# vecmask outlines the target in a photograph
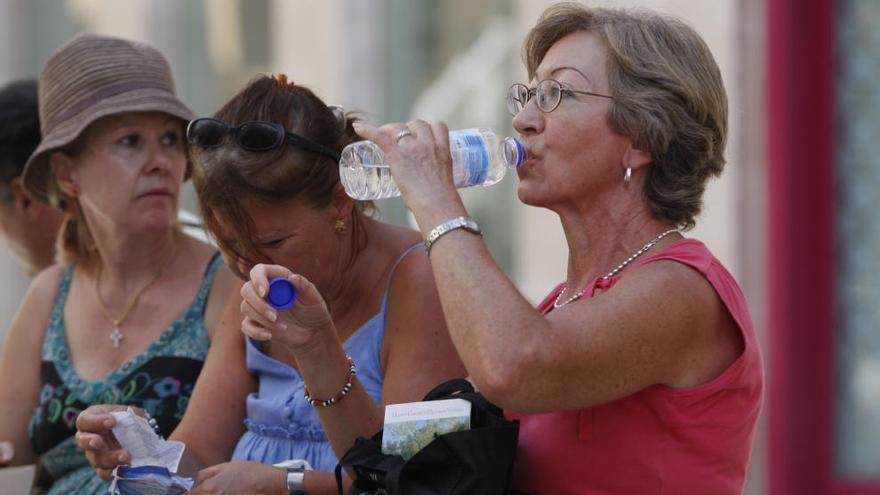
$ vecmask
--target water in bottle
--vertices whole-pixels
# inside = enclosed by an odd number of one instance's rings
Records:
[[[452,158],[454,184],[459,188],[478,185],[487,186],[494,184],[501,180],[509,168],[515,168],[523,162],[525,155],[525,150],[521,142],[515,138],[508,137],[503,139],[490,129],[475,128],[453,131],[449,133],[450,150]],[[392,178],[389,166],[385,164],[383,151],[372,141],[359,141],[346,146],[342,151],[340,163],[340,179],[348,195],[357,200],[372,200],[399,196],[400,192]]]

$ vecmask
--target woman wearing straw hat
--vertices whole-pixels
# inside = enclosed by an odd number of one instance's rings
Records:
[[[36,276],[11,326],[0,360],[0,438],[13,445],[12,465],[39,462],[53,481],[50,493],[98,493],[106,491],[106,483],[98,479],[73,440],[78,412],[95,403],[122,403],[137,406],[153,416],[160,431],[171,432],[181,418],[207,354],[226,300],[235,293],[236,283],[213,248],[182,233],[176,219],[182,181],[190,173],[183,128],[193,114],[176,96],[170,68],[161,53],[146,44],[92,34],[79,34],[48,60],[39,79],[42,140],[26,165],[23,177],[27,192],[62,209],[66,218],[59,234],[59,262]]]

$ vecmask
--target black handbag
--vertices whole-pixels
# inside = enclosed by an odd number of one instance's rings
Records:
[[[444,495],[475,494],[488,495],[508,493],[517,445],[519,422],[506,420],[501,409],[487,401],[466,379],[454,379],[437,386],[425,396],[424,401],[455,398],[471,401],[471,429],[436,436],[429,444],[407,461],[397,455],[386,455],[381,452],[382,435],[381,431],[369,439],[359,437],[353,446],[340,460],[336,468],[336,477],[339,494],[343,494],[341,472],[342,468],[351,468],[357,476],[350,490],[349,495]]]

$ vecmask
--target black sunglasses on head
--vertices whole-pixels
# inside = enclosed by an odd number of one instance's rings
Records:
[[[245,150],[259,152],[272,150],[284,144],[291,144],[305,150],[324,155],[338,162],[340,158],[338,153],[324,146],[296,134],[287,132],[283,126],[274,122],[260,121],[250,121],[234,126],[213,118],[199,118],[189,122],[186,132],[186,136],[189,143],[205,149],[219,146],[227,134],[234,136],[239,146]]]

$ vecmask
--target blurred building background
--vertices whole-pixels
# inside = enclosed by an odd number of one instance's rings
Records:
[[[691,236],[701,238],[729,268],[744,288],[762,341],[769,381],[763,417],[757,434],[747,494],[880,494],[880,226],[875,213],[880,167],[872,146],[880,137],[880,0],[589,0],[592,5],[649,7],[685,18],[705,38],[720,65],[731,103],[727,170],[707,189],[705,210]],[[483,126],[512,134],[503,96],[510,83],[525,80],[519,46],[548,0],[179,0],[0,0],[0,84],[24,76],[34,76],[51,53],[78,31],[89,30],[147,41],[162,50],[171,62],[181,96],[199,115],[210,115],[257,73],[286,73],[292,81],[309,86],[328,101],[362,112],[369,122],[404,121],[414,117],[445,120],[451,128]],[[470,213],[480,222],[493,254],[530,300],[537,301],[563,277],[567,250],[555,215],[518,204],[514,176],[491,188],[464,192]],[[28,282],[8,253],[0,248],[0,334],[7,328]],[[382,218],[401,223],[412,221],[398,199],[379,203]],[[191,189],[184,206],[196,210]]]

